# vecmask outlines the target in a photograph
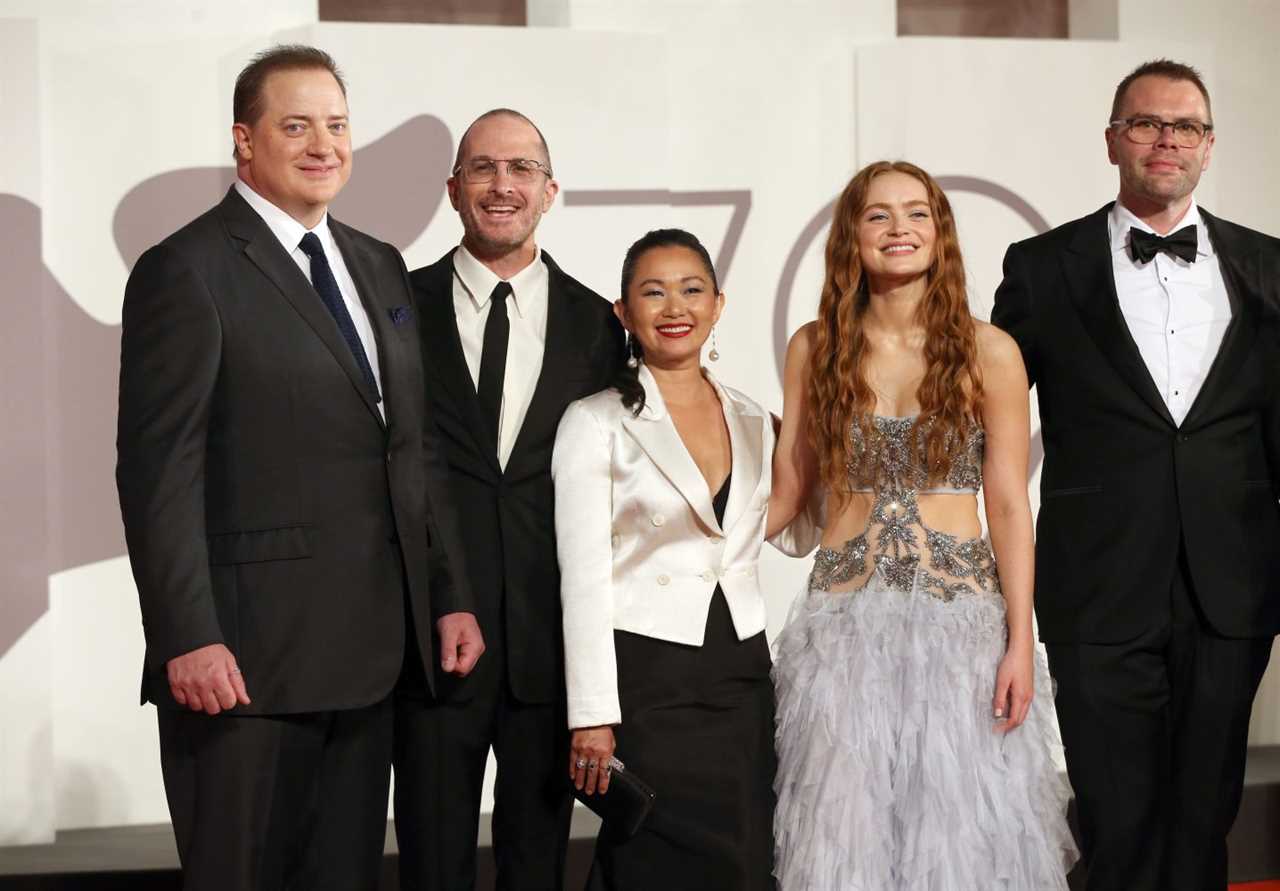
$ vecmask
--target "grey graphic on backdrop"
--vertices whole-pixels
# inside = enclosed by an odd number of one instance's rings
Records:
[[[39,209],[17,197],[0,195],[0,227],[19,258],[30,258],[45,313],[12,338],[23,357],[17,367],[48,368],[49,392],[38,427],[43,428],[45,449],[31,449],[15,436],[0,441],[7,507],[0,516],[0,565],[17,570],[15,587],[0,617],[0,657],[47,608],[47,575],[125,554],[114,482],[114,445],[119,358],[119,326],[103,325],[85,313],[39,261]],[[441,175],[452,162],[453,140],[448,127],[436,117],[421,114],[354,154],[358,173],[333,206],[335,217],[378,235],[402,250],[417,240],[437,213],[445,192]],[[128,268],[145,249],[216,203],[234,178],[230,166],[174,170],[145,180],[124,195],[113,218],[113,233],[119,254]],[[751,208],[751,190],[690,191],[624,190],[565,190],[565,206],[728,206],[733,210],[715,258],[722,279],[728,278]],[[786,259],[777,288],[773,321],[776,361],[780,363],[785,350],[787,314],[800,260],[830,219],[833,202],[820,210],[802,231]],[[964,177],[943,177],[943,188],[984,194],[1010,207],[1039,232],[1048,225],[1023,199],[993,182]],[[21,384],[8,380],[1,391],[10,405],[36,402]],[[10,305],[24,292],[21,276],[11,276],[0,298]],[[41,343],[48,343],[49,356],[41,356]]]
[[[3,237],[4,284],[0,288],[0,298],[5,308],[5,324],[0,329],[0,403],[4,412],[4,432],[0,439],[0,559],[0,656],[46,610],[49,534],[56,528],[50,521],[46,485],[49,446],[55,445],[47,396],[50,383],[45,305],[39,298],[46,274],[41,263],[41,224],[39,207],[15,195],[0,194],[0,231]]]

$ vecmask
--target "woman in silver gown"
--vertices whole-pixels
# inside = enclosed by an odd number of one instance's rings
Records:
[[[784,419],[775,461],[768,529],[776,532],[806,505],[826,503],[820,542],[809,581],[776,644],[777,744],[775,871],[781,889],[864,889],[868,891],[1046,891],[1062,889],[1077,852],[1065,819],[1068,790],[1053,761],[1059,747],[1047,670],[1035,649],[1032,627],[1033,540],[1026,476],[1029,435],[1028,385],[1017,347],[1007,335],[969,315],[955,225],[947,199],[929,174],[910,164],[879,162],[857,173],[837,204],[826,252],[826,275],[818,319],[796,332],[787,351]],[[982,536],[977,494],[984,496],[990,543]]]

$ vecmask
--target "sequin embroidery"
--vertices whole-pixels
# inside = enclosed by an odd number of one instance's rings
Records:
[[[919,513],[918,496],[935,492],[976,492],[981,486],[985,434],[976,424],[959,444],[948,443],[952,461],[942,486],[930,487],[927,470],[916,457],[912,441],[915,419],[875,416],[870,479],[861,479],[855,466],[848,469],[856,490],[873,492],[875,498],[866,529],[837,549],[823,547],[818,549],[810,581],[811,589],[826,590],[861,579],[853,590],[861,590],[875,584],[902,592],[918,590],[947,602],[966,594],[1000,594],[994,558],[985,538],[961,539],[925,526]],[[850,430],[856,456],[864,455],[868,445],[860,427],[855,423]],[[924,430],[916,430],[916,436],[923,437]]]

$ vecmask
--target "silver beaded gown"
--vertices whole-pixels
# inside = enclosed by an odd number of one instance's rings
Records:
[[[854,489],[875,494],[868,528],[838,548],[819,548],[806,593],[798,598],[778,639],[773,673],[777,699],[776,739],[779,761],[776,777],[775,870],[781,891],[1044,891],[1067,888],[1065,876],[1078,854],[1065,818],[1069,789],[1053,763],[1060,746],[1052,710],[1051,683],[1042,655],[1035,658],[1035,698],[1025,724],[1005,735],[993,731],[992,705],[996,672],[1006,646],[1005,606],[991,549],[984,538],[965,539],[929,528],[921,519],[918,496],[935,493],[975,493],[980,489],[984,434],[976,425],[948,450],[953,461],[942,485],[930,485],[913,446],[923,435],[913,419],[875,416],[869,437],[853,424],[854,453],[861,458],[869,447],[871,473],[850,470]]]

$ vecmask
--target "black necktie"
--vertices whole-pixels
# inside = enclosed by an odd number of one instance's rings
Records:
[[[494,288],[490,296],[490,308],[483,335],[483,342],[477,392],[484,417],[488,425],[496,453],[500,433],[499,420],[508,345],[509,323],[506,299],[512,292],[511,284],[501,280]]]
[[[1197,230],[1196,225],[1190,225],[1167,236],[1163,237],[1131,227],[1129,231],[1129,239],[1131,255],[1136,262],[1143,263],[1149,262],[1161,251],[1182,259],[1189,263],[1195,262],[1198,247]]]
[[[308,232],[302,238],[299,247],[310,259],[312,285],[333,317],[349,347],[363,375],[376,402],[382,402],[378,386],[363,346],[344,301],[320,241],[314,232]]]

